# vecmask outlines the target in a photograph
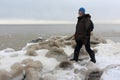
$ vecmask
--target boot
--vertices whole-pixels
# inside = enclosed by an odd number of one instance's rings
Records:
[[[91,60],[89,61],[93,61],[91,62],[96,63],[95,54],[93,51],[90,55]]]
[[[70,61],[74,61],[78,62],[79,54],[79,52],[74,52],[74,58],[72,59],[70,59]]]
[[[93,61],[91,62],[96,63],[96,59],[92,59],[89,61]]]
[[[70,61],[73,61],[78,62],[78,60],[76,60],[73,58],[74,59],[70,59]]]

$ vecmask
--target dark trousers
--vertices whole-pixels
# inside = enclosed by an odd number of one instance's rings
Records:
[[[89,55],[91,59],[91,60],[95,60],[95,55],[93,50],[91,49],[90,44],[90,37],[89,40],[88,38],[86,43],[87,44],[83,44],[82,40],[77,40],[76,42],[77,44],[74,51],[74,58],[77,62],[78,61],[80,49],[81,49],[83,45],[85,45],[85,48]]]

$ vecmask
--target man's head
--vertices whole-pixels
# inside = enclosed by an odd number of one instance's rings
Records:
[[[79,16],[81,16],[85,14],[85,8],[81,7],[78,12]]]

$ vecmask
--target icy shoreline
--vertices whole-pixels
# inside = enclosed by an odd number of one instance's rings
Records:
[[[42,39],[36,41],[34,40],[37,43],[30,43],[20,51],[13,51],[15,50],[10,48],[0,51],[0,80],[86,80],[84,79],[88,80],[87,78],[91,72],[102,72],[102,75],[100,76],[100,80],[119,80],[120,70],[120,51],[119,46],[120,48],[120,42],[116,43],[110,40],[104,40],[100,38],[92,37],[92,42],[91,40],[92,48],[96,51],[96,55],[97,63],[95,64],[89,61],[89,58],[83,48],[81,52],[80,58],[86,59],[82,61],[77,63],[75,62],[69,62],[68,59],[72,57],[72,55],[75,45],[75,43],[72,37],[73,36],[56,36],[58,37],[53,36],[55,37],[50,37],[50,38],[46,40]]]

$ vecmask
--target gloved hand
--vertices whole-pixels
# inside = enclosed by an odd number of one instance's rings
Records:
[[[93,32],[91,32],[90,35],[93,36]]]

